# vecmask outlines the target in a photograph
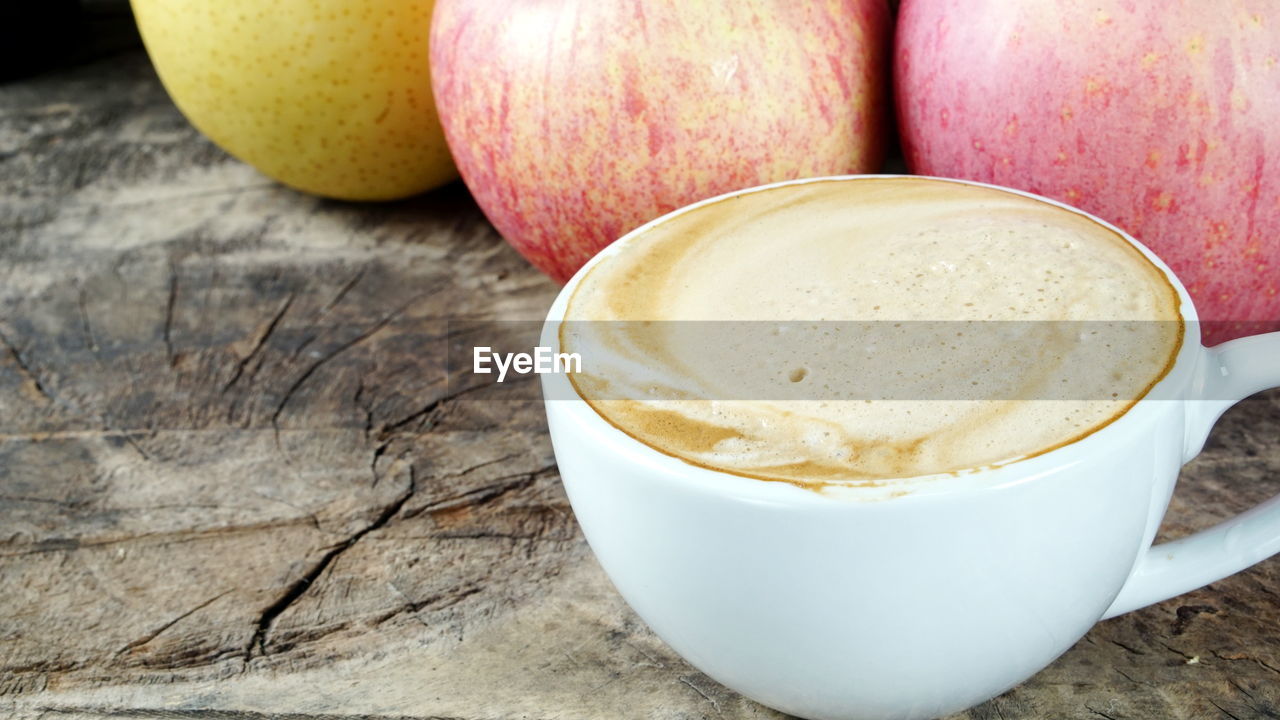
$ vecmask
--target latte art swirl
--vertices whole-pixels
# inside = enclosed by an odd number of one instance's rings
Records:
[[[868,178],[818,181],[743,193],[675,215],[622,242],[586,273],[570,299],[560,337],[563,350],[584,356],[584,372],[571,377],[577,392],[612,424],[653,448],[698,465],[754,477],[812,486],[953,473],[1015,461],[1070,443],[1108,424],[1146,394],[1170,367],[1183,341],[1178,295],[1160,270],[1123,237],[1084,216],[1035,199],[996,189],[917,178]]]

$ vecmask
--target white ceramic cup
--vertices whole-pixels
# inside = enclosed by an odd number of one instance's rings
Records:
[[[592,550],[622,596],[655,632],[690,663],[724,685],[766,705],[806,718],[926,718],[954,712],[991,698],[1034,674],[1078,641],[1096,622],[1203,586],[1280,552],[1280,496],[1191,537],[1151,547],[1182,465],[1199,452],[1213,423],[1234,401],[1280,383],[1280,332],[1203,348],[1191,299],[1167,266],[1140,244],[1101,220],[1067,207],[1125,236],[1167,275],[1179,294],[1187,334],[1175,365],[1153,392],[1108,426],[1074,443],[1020,462],[951,479],[900,483],[904,496],[872,501],[852,491],[833,498],[797,487],[700,468],[656,451],[614,428],[575,394],[565,375],[542,375],[550,434],[566,492]],[[593,259],[565,286],[549,312],[541,343],[558,351],[558,327],[570,295],[588,269],[642,236],[645,228],[740,192],[681,208],[625,236]],[[876,182],[876,176],[850,176],[847,182]]]

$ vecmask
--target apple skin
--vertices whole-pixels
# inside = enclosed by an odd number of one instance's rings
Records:
[[[874,171],[882,161],[888,124],[889,11],[885,0],[841,0],[827,3],[781,0],[657,3],[640,0],[438,0],[430,41],[434,91],[446,136],[465,183],[496,228],[526,258],[557,281],[564,282],[591,256],[626,232],[672,209],[728,191],[789,178]]]
[[[271,0],[132,0],[133,10],[149,54],[168,93],[191,123],[223,149],[282,183],[313,194],[349,200],[388,200],[416,194],[456,179],[457,175],[441,130],[431,94],[427,47],[432,0]]]
[[[1117,0],[904,0],[898,17],[894,79],[900,131],[907,165],[915,173],[973,179],[1035,192],[1077,206],[1129,231],[1166,261],[1183,280],[1196,303],[1208,344],[1280,326],[1280,15],[1267,0],[1212,3]]]

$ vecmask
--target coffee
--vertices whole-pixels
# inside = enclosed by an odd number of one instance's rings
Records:
[[[1016,461],[1080,439],[1119,417],[1168,371],[1183,341],[1178,295],[1163,273],[1121,235],[1085,217],[1051,204],[996,189],[921,178],[881,178],[812,181],[735,195],[671,217],[618,244],[581,279],[569,302],[560,335],[562,349],[584,356],[583,372],[571,376],[576,392],[613,425],[661,452],[713,469],[810,486],[954,473]]]

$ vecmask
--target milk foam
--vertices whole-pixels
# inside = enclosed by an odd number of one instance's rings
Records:
[[[584,355],[584,372],[572,378],[578,392],[613,425],[663,452],[709,468],[800,484],[854,483],[962,471],[1026,458],[1083,437],[1122,414],[1166,372],[1183,341],[1178,296],[1161,272],[1123,238],[1080,215],[1011,193],[960,184],[909,178],[815,182],[738,195],[669,219],[632,238],[586,274],[570,299],[561,336],[563,349]]]

